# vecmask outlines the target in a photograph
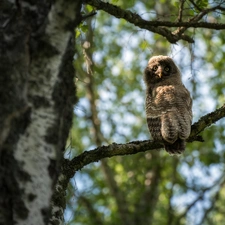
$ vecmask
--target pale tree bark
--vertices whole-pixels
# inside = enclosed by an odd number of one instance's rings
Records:
[[[74,28],[81,22],[80,10],[82,1],[57,0],[52,2],[43,0],[39,1],[13,1],[5,0],[0,3],[0,224],[30,224],[48,224],[51,208],[51,200],[58,174],[65,144],[68,134],[72,119],[75,96],[74,73],[72,64],[74,51]],[[57,223],[63,223],[60,218]]]

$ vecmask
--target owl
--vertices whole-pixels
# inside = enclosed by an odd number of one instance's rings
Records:
[[[192,115],[192,100],[189,92],[182,83],[181,74],[171,57],[159,55],[151,58],[150,59],[144,73],[144,79],[146,86],[146,106],[145,104],[146,111],[147,123],[150,133],[154,140],[163,142],[166,151],[171,154],[181,154],[185,149],[185,141],[189,136],[191,131]]]

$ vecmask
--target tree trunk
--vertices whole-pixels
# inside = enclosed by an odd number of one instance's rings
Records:
[[[50,204],[58,174],[65,144],[71,124],[75,99],[74,74],[72,63],[74,51],[74,27],[80,23],[81,18],[80,14],[81,0],[70,1],[58,0],[52,2],[43,0],[39,1],[14,1],[4,0],[0,4],[0,194],[0,224],[31,224],[39,225],[48,223],[51,209]]]

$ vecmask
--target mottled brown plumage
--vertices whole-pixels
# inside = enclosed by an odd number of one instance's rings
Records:
[[[144,79],[146,86],[146,112],[148,128],[154,140],[164,142],[165,150],[171,154],[181,154],[185,149],[185,140],[189,137],[191,129],[192,113],[192,100],[189,92],[182,83],[180,71],[169,56],[155,56],[150,59],[144,73]]]

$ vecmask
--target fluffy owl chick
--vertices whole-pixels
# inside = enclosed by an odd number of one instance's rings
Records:
[[[185,140],[190,136],[192,117],[192,100],[189,92],[182,83],[180,72],[171,57],[159,55],[151,58],[150,59],[144,73],[144,79],[146,86],[146,112],[148,128],[154,140],[163,142],[167,152],[171,154],[181,154],[185,149]]]

